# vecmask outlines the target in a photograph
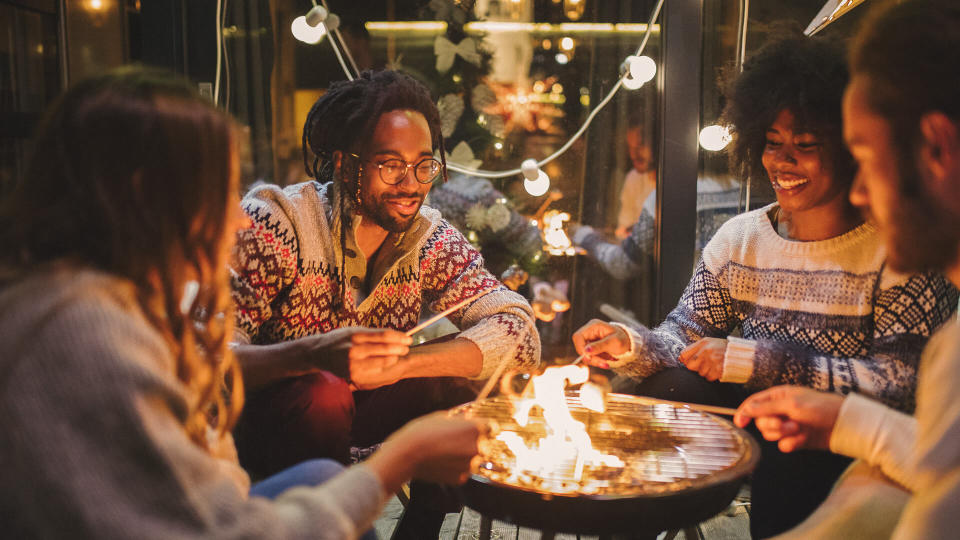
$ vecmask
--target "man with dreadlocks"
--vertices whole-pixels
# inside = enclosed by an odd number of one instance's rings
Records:
[[[363,72],[356,80],[336,83],[315,103],[306,120],[303,136],[305,166],[315,180],[282,188],[270,185],[251,190],[242,203],[253,225],[240,233],[233,264],[233,295],[237,304],[238,334],[234,349],[251,392],[236,432],[241,461],[254,476],[266,475],[308,458],[323,456],[345,461],[358,456],[415,416],[468,401],[476,395],[468,379],[487,379],[502,361],[530,368],[539,363],[539,342],[531,309],[524,298],[503,286],[484,268],[479,252],[435,210],[421,205],[434,179],[446,173],[439,113],[426,88],[408,76],[393,71]],[[488,293],[448,316],[463,331],[449,339],[413,347],[404,332],[417,324],[423,305],[436,313],[481,293]],[[443,517],[442,505],[422,495],[433,487],[414,484],[411,502],[398,529],[409,538],[435,538]]]

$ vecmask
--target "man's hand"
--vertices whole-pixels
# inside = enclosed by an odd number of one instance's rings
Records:
[[[745,427],[753,419],[764,438],[770,441],[779,441],[778,446],[782,452],[790,452],[800,448],[828,450],[830,437],[844,399],[841,395],[823,392],[799,386],[776,386],[752,395],[740,405],[733,421],[740,427]]]
[[[682,351],[678,359],[686,368],[696,372],[709,381],[718,381],[722,375],[725,355],[727,346],[727,340],[718,338],[702,338]]]
[[[393,383],[401,379],[404,372],[400,363],[402,358],[408,354],[411,338],[396,330],[355,327],[346,327],[302,339],[309,341],[307,364],[312,367],[330,371],[339,376],[348,379],[359,389],[369,389]]]
[[[579,355],[583,356],[584,363],[605,369],[609,367],[609,362],[619,355],[626,353],[630,348],[630,338],[622,328],[600,320],[594,319],[587,323],[573,334],[573,343]]]

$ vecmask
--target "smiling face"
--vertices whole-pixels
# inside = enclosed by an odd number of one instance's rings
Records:
[[[812,133],[800,131],[795,127],[795,119],[791,111],[784,109],[779,112],[773,123],[766,132],[766,140],[761,161],[775,190],[778,202],[783,210],[791,212],[800,212],[832,205],[846,205],[847,187],[836,181],[830,157],[820,138]]]
[[[417,181],[411,166],[406,174],[397,185],[388,185],[381,179],[378,164],[390,159],[399,159],[413,165],[423,159],[432,157],[431,133],[425,117],[418,112],[410,110],[393,110],[381,115],[375,127],[372,140],[361,157],[360,192],[360,211],[363,216],[370,219],[383,229],[392,232],[404,232],[411,226],[431,186]]]

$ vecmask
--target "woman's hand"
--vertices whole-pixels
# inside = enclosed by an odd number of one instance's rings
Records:
[[[584,363],[605,369],[609,367],[609,362],[630,350],[630,338],[622,328],[600,320],[594,319],[587,323],[573,334],[573,342],[578,354],[582,356]]]
[[[688,369],[696,372],[709,381],[717,381],[722,377],[724,361],[727,345],[727,340],[718,338],[703,338],[684,349],[677,360]]]
[[[473,420],[449,417],[446,412],[441,411],[413,420],[389,437],[378,451],[366,462],[381,478],[388,492],[396,491],[400,485],[412,478],[436,483],[455,484],[463,483],[469,476],[471,461],[477,455],[479,437],[488,430],[485,425]]]
[[[346,327],[304,338],[308,343],[307,364],[313,368],[326,370],[351,381],[358,389],[369,389],[394,383],[402,378],[403,372],[401,359],[408,354],[412,339],[401,332],[390,329],[378,329],[358,327]]]
[[[837,394],[822,392],[805,387],[793,386],[776,386],[752,395],[740,405],[733,421],[740,427],[746,427],[752,419],[766,440],[777,441],[781,451],[789,452],[802,448],[828,450],[830,438],[845,397]]]

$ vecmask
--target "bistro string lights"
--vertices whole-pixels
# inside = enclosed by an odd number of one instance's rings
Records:
[[[640,88],[644,83],[652,79],[656,72],[656,64],[651,58],[642,55],[655,22],[659,16],[664,0],[659,0],[651,13],[644,36],[635,54],[628,57],[624,64],[621,76],[615,85],[590,113],[585,121],[569,140],[556,151],[542,160],[526,159],[520,167],[501,171],[491,171],[462,166],[464,164],[447,162],[448,169],[480,178],[497,179],[522,174],[524,178],[524,187],[531,196],[541,196],[549,191],[550,179],[541,169],[542,166],[554,160],[567,151],[586,130],[600,110],[608,103],[622,86],[632,89]],[[331,30],[338,39],[329,40],[347,78],[353,80],[355,76],[343,60],[340,48],[351,61],[354,72],[358,71],[349,51],[342,39],[336,34],[340,31],[335,29]],[[310,13],[318,12],[314,19],[328,26],[326,31],[330,31],[327,21],[336,15],[328,12],[325,0],[320,7],[314,0],[314,7],[304,18],[306,23],[310,24]],[[318,8],[324,9],[322,18]]]

